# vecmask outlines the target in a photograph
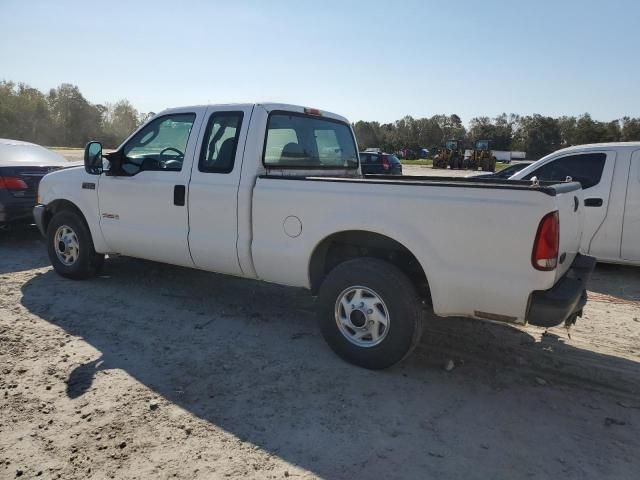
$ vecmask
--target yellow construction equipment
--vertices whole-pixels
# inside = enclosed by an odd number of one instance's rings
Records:
[[[433,162],[433,168],[445,168],[449,167],[452,169],[463,169],[464,153],[464,149],[462,141],[458,140],[448,140],[443,148],[441,148],[435,156]]]
[[[464,168],[476,171],[479,167],[483,171],[495,172],[496,162],[496,158],[492,153],[489,140],[478,140],[475,145],[475,147],[468,158],[464,160]]]

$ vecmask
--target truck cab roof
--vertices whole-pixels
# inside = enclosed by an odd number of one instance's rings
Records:
[[[164,115],[171,113],[182,112],[197,108],[207,108],[211,110],[220,109],[228,110],[233,107],[242,108],[247,108],[257,107],[262,108],[268,112],[277,111],[288,111],[301,114],[316,115],[321,117],[328,118],[350,124],[346,118],[340,115],[328,111],[322,110],[316,108],[290,104],[271,102],[258,102],[254,103],[238,103],[216,104],[209,104],[188,106],[165,109],[157,114],[157,116]]]
[[[600,143],[584,144],[567,147],[553,152],[554,155],[560,153],[569,153],[575,151],[595,150],[610,149],[628,149],[635,150],[640,148],[640,141],[635,141],[631,142],[610,142]]]

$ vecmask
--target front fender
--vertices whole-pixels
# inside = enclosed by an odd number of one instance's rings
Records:
[[[39,204],[44,205],[48,211],[55,206],[56,202],[64,201],[73,204],[83,215],[91,233],[96,253],[108,253],[108,247],[101,232],[100,223],[100,216],[98,198],[98,188],[100,176],[87,174],[83,167],[76,167],[57,171],[46,175],[40,183],[38,192]]]

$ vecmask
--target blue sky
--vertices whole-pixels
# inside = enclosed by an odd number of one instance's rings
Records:
[[[419,117],[442,113],[458,113],[466,124],[472,116],[509,113],[557,115],[590,112],[595,119],[608,120],[627,115],[640,117],[640,2],[636,1],[426,1],[399,0],[379,1],[193,1],[52,1],[0,0],[0,79],[22,81],[45,91],[64,82],[76,84],[91,102],[100,103],[127,98],[141,111],[159,111],[169,106],[266,100],[300,104],[334,111],[354,120],[394,121],[406,114]]]

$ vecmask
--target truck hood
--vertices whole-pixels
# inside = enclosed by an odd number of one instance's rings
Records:
[[[39,202],[45,204],[57,199],[63,198],[71,200],[82,192],[82,182],[92,182],[97,183],[99,180],[99,176],[93,175],[89,175],[81,165],[62,169],[49,173],[43,177],[39,184],[38,193]],[[69,162],[64,162],[68,165]]]

